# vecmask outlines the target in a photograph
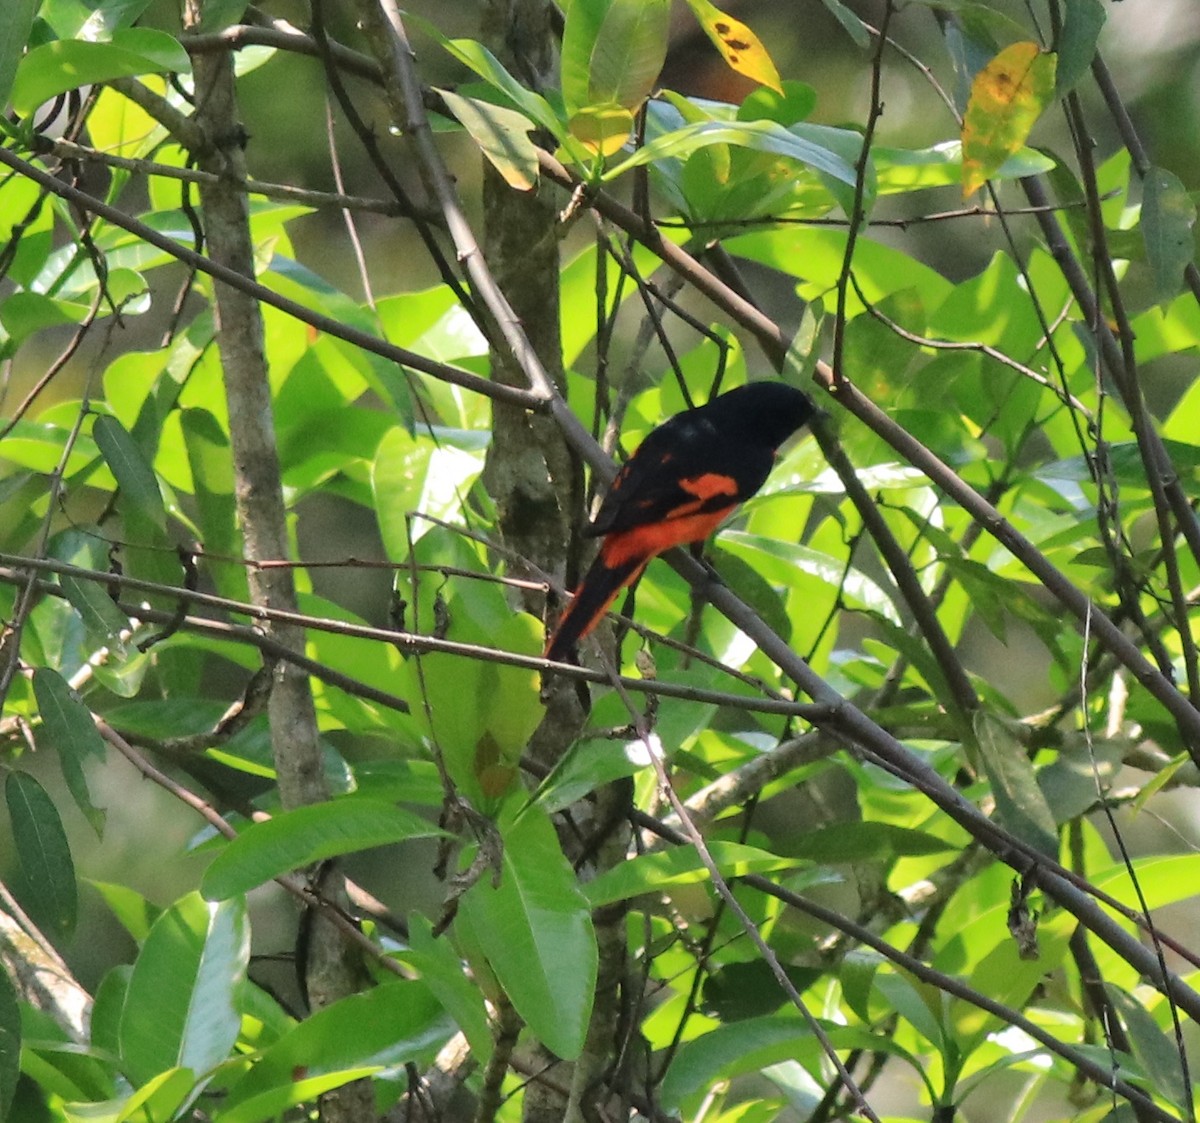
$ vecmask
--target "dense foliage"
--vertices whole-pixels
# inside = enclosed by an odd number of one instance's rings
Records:
[[[671,0],[486,0],[477,38],[461,38],[459,10],[408,17],[389,0],[311,6],[304,31],[232,0],[188,0],[174,30],[149,0],[5,0],[0,13],[0,371],[0,732],[8,821],[0,951],[0,1119],[149,1123],[320,1118],[829,1120],[838,1116],[1190,1120],[1200,949],[1185,916],[1200,876],[1193,848],[1142,825],[1193,807],[1200,757],[1200,656],[1191,626],[1200,579],[1197,494],[1200,310],[1192,193],[1145,150],[1104,60],[1106,0],[1052,0],[1023,8],[948,0],[825,6],[856,55],[865,116],[834,122],[779,44],[704,0],[687,0],[688,18],[737,103],[659,86],[673,30]],[[754,377],[807,386],[823,410],[813,435],[785,446],[769,482],[697,557],[666,555],[581,649],[582,668],[545,664],[544,636],[595,545],[579,533],[618,460],[666,417]],[[128,882],[91,886],[137,946],[88,990],[71,977],[79,905],[77,822],[98,837],[130,809],[95,792],[112,769],[159,783],[195,821],[194,848],[207,862],[198,890],[152,902]],[[268,183],[255,166],[291,138],[247,135],[238,113],[264,91],[321,135],[319,88],[331,106],[326,170]],[[266,974],[249,907],[274,878],[295,978]],[[340,289],[300,220],[324,213],[362,271]],[[901,71],[921,84],[920,131],[889,120],[884,107]],[[973,272],[928,251],[930,227],[968,248]],[[404,262],[382,269],[379,240],[395,238]]]

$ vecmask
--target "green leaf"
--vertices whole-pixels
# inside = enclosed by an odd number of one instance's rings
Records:
[[[797,857],[820,863],[891,861],[898,857],[928,855],[959,849],[959,843],[939,838],[926,832],[882,822],[867,821],[863,822],[845,822],[805,833],[791,852]]]
[[[409,981],[390,981],[371,990],[344,998],[311,1015],[263,1052],[260,1058],[228,1091],[222,1110],[222,1123],[251,1123],[272,1117],[249,1110],[250,1101],[275,1089],[286,1090],[301,1072],[309,1079],[341,1073],[343,1083],[377,1066],[392,1068],[430,1059],[436,1050],[454,1031],[453,1023],[423,984]]]
[[[606,171],[602,179],[609,182],[637,166],[670,158],[681,159],[705,147],[721,144],[728,144],[789,157],[853,188],[856,170],[851,162],[827,145],[845,140],[841,130],[802,123],[785,128],[772,121],[729,122],[710,120],[686,125],[657,137],[620,164]]]
[[[1106,20],[1106,12],[1100,0],[1066,0],[1066,11],[1059,42],[1056,46],[1058,61],[1056,80],[1056,96],[1061,97],[1070,91],[1088,72],[1095,57],[1099,35]]]
[[[415,437],[402,428],[396,426],[379,443],[372,469],[372,484],[380,530],[390,560],[403,561],[408,555],[407,516],[421,512],[452,523],[461,519],[469,491],[483,469],[483,453],[456,447],[442,439],[438,444],[425,437]],[[413,519],[411,534],[415,543],[431,528],[428,520]]]
[[[130,1121],[156,1120],[173,1118],[177,1109],[192,1095],[197,1083],[195,1074],[188,1068],[173,1068],[159,1074],[147,1082],[126,1100],[113,1101],[121,1107],[114,1123]]]
[[[666,56],[671,8],[669,0],[574,0],[567,13],[562,42],[561,70],[563,98],[570,116],[587,107],[614,105],[629,111],[636,110],[653,89]]]
[[[1053,97],[1056,65],[1055,55],[1041,51],[1036,42],[1013,43],[997,55],[974,78],[962,128],[963,162],[963,196],[968,197],[981,187],[1004,162],[1022,147],[1037,119]]]
[[[140,446],[114,417],[103,415],[96,418],[93,430],[93,437],[121,490],[124,500],[135,508],[142,516],[156,525],[166,535],[166,512],[156,476]]]
[[[137,943],[142,943],[147,937],[154,922],[163,911],[135,890],[127,886],[103,882],[91,881],[92,885],[102,896],[114,916]]]
[[[192,478],[202,540],[208,553],[230,557],[242,556],[241,537],[237,526],[233,468],[228,435],[212,412],[199,408],[188,408],[180,412],[180,423]],[[222,594],[237,599],[247,599],[245,574],[240,566],[211,564],[209,568]]]
[[[593,908],[618,901],[633,899],[648,893],[659,893],[671,887],[695,884],[708,881],[708,870],[694,846],[690,844],[640,855],[611,868],[584,886],[587,899]],[[756,847],[714,839],[708,845],[709,852],[721,873],[728,879],[751,873],[793,869],[798,864],[794,859],[781,857]]]
[[[74,929],[77,913],[77,891],[74,867],[66,835],[56,807],[47,792],[34,777],[24,772],[14,771],[9,773],[6,783],[6,798],[17,857],[21,867],[21,882],[30,912],[40,927],[58,938],[66,938]]]
[[[68,600],[79,615],[89,636],[97,646],[107,647],[112,654],[122,660],[126,654],[126,637],[122,634],[131,631],[130,621],[113,600],[107,589],[91,580],[77,578],[69,574],[60,574],[59,585]]]
[[[981,710],[976,715],[973,723],[984,766],[996,803],[996,813],[1001,824],[1018,838],[1052,859],[1057,859],[1059,849],[1056,826],[1053,814],[1038,783],[1035,771],[1020,740],[1002,719]]]
[[[40,0],[9,0],[0,7],[0,105],[7,103],[18,67],[40,6]],[[4,1114],[2,1098],[0,1099],[0,1119]]]
[[[105,810],[96,808],[92,802],[83,768],[85,760],[91,755],[103,760],[106,755],[105,743],[96,728],[90,710],[57,672],[48,668],[39,668],[33,674],[33,689],[43,723],[35,736],[39,747],[56,751],[69,790],[76,803],[98,835],[102,835],[105,821]]]
[[[1177,1108],[1183,1108],[1191,1098],[1191,1092],[1183,1071],[1178,1045],[1158,1025],[1155,1020],[1134,995],[1110,983],[1105,983],[1105,990],[1126,1027],[1135,1057],[1144,1069],[1154,1088],[1163,1095]]]
[[[360,1079],[366,1079],[383,1072],[384,1064],[341,1069],[335,1072],[293,1080],[254,1095],[234,1104],[224,1106],[219,1114],[220,1123],[267,1123],[284,1118],[291,1118],[287,1109],[316,1101],[326,1092]],[[303,1066],[298,1071],[308,1071]]]
[[[16,992],[5,970],[0,970],[0,1120],[7,1119],[20,1076],[21,1032],[21,1017]]]
[[[430,921],[418,913],[409,913],[409,949],[398,956],[418,971],[425,984],[457,1023],[470,1043],[473,1055],[482,1066],[492,1054],[493,1043],[483,995],[476,981],[468,976],[464,964],[446,937],[434,938]]]
[[[106,82],[117,78],[164,72],[187,73],[191,70],[189,57],[176,38],[164,32],[145,28],[125,28],[114,31],[109,42],[91,42],[74,39],[61,39],[33,48],[20,62],[12,85],[11,98],[13,109],[26,116],[44,102],[60,94],[84,85]]]
[[[719,1085],[736,1075],[759,1071],[768,1065],[792,1058],[812,1041],[812,1033],[807,1024],[795,1017],[778,1015],[750,1019],[720,1026],[683,1045],[668,1070],[662,1086],[662,1108],[669,1112],[678,1112],[686,1098]]]
[[[1180,180],[1173,173],[1154,166],[1147,173],[1143,181],[1141,224],[1147,255],[1153,274],[1156,299],[1162,304],[1178,294],[1183,283],[1185,267],[1194,259],[1194,241],[1192,231],[1196,221],[1196,205]]]
[[[509,186],[519,190],[531,190],[537,182],[539,171],[537,151],[529,136],[535,124],[516,111],[484,101],[462,96],[446,89],[437,89],[445,104],[479,146],[485,156]]]
[[[221,900],[246,892],[272,878],[329,857],[417,838],[437,836],[444,833],[426,820],[387,803],[355,796],[296,808],[245,828],[215,859],[202,878],[201,891],[208,900]]]
[[[172,1068],[183,1067],[202,1075],[226,1058],[236,1041],[240,1025],[236,994],[244,982],[250,947],[250,929],[243,898],[211,904],[193,892],[176,903],[156,920],[134,964],[120,1021],[119,1034],[122,1063],[137,1085]]]
[[[505,833],[501,882],[497,889],[486,876],[474,885],[462,899],[458,920],[469,928],[515,1008],[533,1032],[556,1055],[567,1060],[578,1057],[585,1040],[594,992],[598,957],[589,906],[578,885],[572,867],[564,857],[549,817],[535,805],[528,807],[510,831]]]
[[[840,0],[822,0],[825,6],[849,35],[860,50],[866,50],[870,45],[870,34],[862,20]]]

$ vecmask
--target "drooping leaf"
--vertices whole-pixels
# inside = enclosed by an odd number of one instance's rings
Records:
[[[504,836],[502,875],[498,889],[485,876],[462,897],[458,920],[467,925],[514,1006],[536,1036],[557,1055],[568,1060],[578,1056],[583,1046],[591,1011],[598,957],[589,904],[580,891],[573,869],[564,856],[549,818],[537,805],[531,805]]]
[[[1185,267],[1193,261],[1195,250],[1193,230],[1196,220],[1196,205],[1178,177],[1162,168],[1152,167],[1143,178],[1141,225],[1147,256],[1153,274],[1156,298],[1163,303],[1177,295],[1183,284]]]
[[[1100,33],[1106,20],[1106,12],[1101,0],[1066,0],[1064,20],[1060,40],[1056,47],[1058,62],[1056,80],[1056,94],[1061,97],[1070,91],[1086,75],[1096,54],[1096,48]]]
[[[270,819],[250,825],[219,854],[202,878],[202,892],[208,900],[222,900],[243,893],[274,877],[333,856],[416,838],[436,836],[441,833],[435,825],[394,805],[376,800],[351,797],[300,807],[279,814]]]
[[[244,899],[238,898],[211,904],[194,892],[177,902],[156,920],[139,953],[130,978],[119,1028],[122,1063],[138,1085],[172,1068],[183,1067],[201,1075],[226,1058],[237,1038],[240,1024],[236,993],[243,983],[250,950],[250,932]]]
[[[0,7],[0,106],[7,102],[21,58],[40,5],[40,0],[11,0]],[[3,1118],[4,1099],[0,1098],[0,1118]]]
[[[60,938],[68,937],[74,929],[77,913],[77,891],[74,867],[66,834],[54,803],[43,787],[33,776],[21,771],[11,771],[6,781],[6,796],[16,853],[19,863],[24,898],[34,919],[44,930]]]
[[[74,39],[59,39],[34,48],[27,53],[18,66],[11,93],[12,104],[17,113],[28,114],[44,102],[60,94],[84,85],[105,82],[118,78],[165,72],[190,73],[190,58],[176,38],[162,31],[146,28],[122,28],[114,31],[109,42],[92,42]]]
[[[996,169],[1023,146],[1037,119],[1053,97],[1057,56],[1042,51],[1035,42],[1017,42],[1002,50],[974,78],[962,128],[963,162],[963,196],[968,197],[981,187]]]
[[[1058,851],[1057,827],[1024,746],[1005,722],[996,716],[979,710],[974,721],[974,727],[984,765],[996,803],[996,813],[1001,823],[1019,839],[1052,859],[1057,859]]]
[[[707,0],[687,0],[702,28],[732,69],[758,83],[782,92],[779,75],[774,63],[762,42],[749,27],[723,12]]]
[[[42,722],[35,736],[40,748],[50,749],[57,753],[68,789],[76,803],[98,835],[102,835],[106,812],[93,805],[83,769],[84,761],[91,755],[103,761],[106,754],[105,743],[96,728],[89,710],[61,676],[51,668],[38,668],[33,674],[33,686]]]
[[[518,190],[531,190],[539,177],[537,151],[528,134],[536,126],[528,118],[513,110],[484,101],[462,96],[441,88],[439,92],[446,105],[479,146],[483,154],[509,185]]]

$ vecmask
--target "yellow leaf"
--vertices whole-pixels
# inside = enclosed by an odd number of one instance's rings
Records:
[[[721,11],[707,0],[687,0],[705,32],[720,52],[729,66],[738,73],[782,94],[783,90],[777,69],[763,44],[749,27]]]
[[[571,118],[568,126],[570,134],[590,151],[607,157],[619,152],[631,135],[635,121],[631,112],[615,104],[587,107],[574,114]]]
[[[1035,42],[1018,42],[1006,48],[978,73],[973,81],[962,130],[963,197],[970,197],[1011,156],[1021,149],[1038,117],[1054,96],[1057,56],[1042,51]]]

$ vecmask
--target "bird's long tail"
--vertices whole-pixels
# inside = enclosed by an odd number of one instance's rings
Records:
[[[622,558],[614,562],[606,561],[606,551],[603,547],[574,594],[574,599],[561,618],[546,647],[545,658],[557,661],[564,661],[587,634],[595,627],[619,592],[638,578],[650,559],[648,554]]]

